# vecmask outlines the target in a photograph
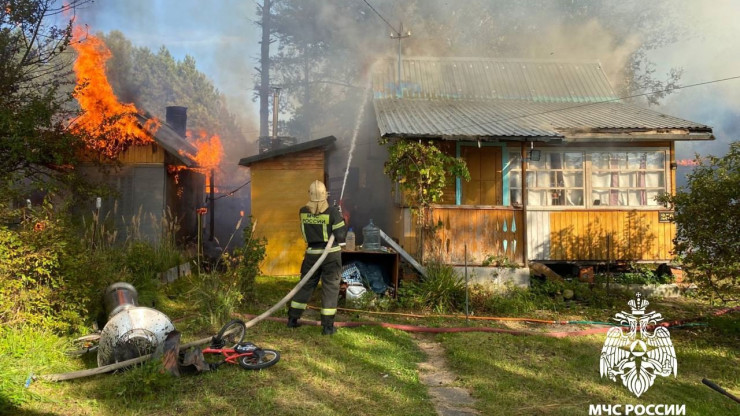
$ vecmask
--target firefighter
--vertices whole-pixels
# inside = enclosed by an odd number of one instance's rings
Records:
[[[321,311],[322,335],[333,335],[336,331],[334,324],[342,269],[340,244],[344,243],[346,231],[346,226],[340,211],[337,207],[330,207],[327,201],[327,193],[325,185],[320,181],[316,180],[309,185],[309,202],[299,210],[301,230],[308,247],[305,254],[301,268],[301,275],[305,276],[322,254],[328,241],[330,233],[334,235],[335,239],[326,258],[314,274],[292,299],[288,314],[288,327],[295,328],[300,325],[298,321],[307,306],[307,303],[320,279],[322,283],[322,307]]]

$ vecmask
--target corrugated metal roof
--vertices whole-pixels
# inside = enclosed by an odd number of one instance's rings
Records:
[[[376,67],[373,73],[374,104],[381,136],[422,137],[510,137],[564,138],[568,131],[581,130],[635,130],[678,129],[711,134],[711,127],[663,114],[646,108],[619,102],[598,62],[563,62],[462,58],[403,58],[402,95],[398,99],[395,88],[396,70],[395,61],[388,61]]]
[[[567,103],[541,103],[526,101],[500,100],[492,101],[378,99],[374,101],[379,130],[382,136],[441,137],[471,136],[488,137],[519,137],[562,138],[566,130],[593,129],[605,129],[643,130],[664,129],[683,129],[691,131],[712,132],[709,127],[633,105],[616,102],[579,104]]]
[[[566,62],[465,58],[404,58],[402,62],[402,98],[440,99],[511,100],[522,100],[538,102],[599,102],[617,98],[598,62]],[[396,84],[397,74],[397,61],[389,60],[378,64],[373,73],[374,98],[397,98]]]

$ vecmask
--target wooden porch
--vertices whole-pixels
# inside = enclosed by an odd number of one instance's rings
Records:
[[[512,262],[523,264],[524,260],[524,233],[523,212],[521,208],[502,207],[458,206],[437,206],[432,210],[433,222],[436,226],[431,239],[427,233],[425,237],[425,257],[435,257],[447,264],[462,265],[466,260],[465,249],[467,245],[467,263],[471,265],[479,265],[489,256],[504,257]]]

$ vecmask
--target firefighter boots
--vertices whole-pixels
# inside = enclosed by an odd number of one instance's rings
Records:
[[[334,326],[334,315],[321,315],[322,335],[332,335],[336,332],[336,328]]]
[[[298,321],[302,314],[303,310],[296,308],[294,308],[290,307],[288,313],[288,318],[287,327],[292,328],[296,328],[300,326],[301,325]]]

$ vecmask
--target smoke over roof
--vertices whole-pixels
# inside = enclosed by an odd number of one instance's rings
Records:
[[[574,60],[598,60],[617,93],[622,96],[637,92],[638,86],[659,90],[671,85],[671,71],[676,74],[682,71],[679,85],[739,75],[740,46],[739,3],[727,0],[711,1],[649,1],[638,0],[612,1],[573,0],[526,2],[475,0],[454,3],[442,0],[409,1],[369,0],[375,8],[396,29],[401,21],[413,34],[402,41],[403,55],[408,56],[463,56]],[[249,23],[257,20],[255,4],[233,0],[218,2],[203,8],[202,1],[184,0],[174,7],[167,1],[132,0],[88,7],[81,18],[97,30],[119,29],[136,44],[156,49],[161,45],[167,46],[178,59],[190,53],[198,64],[237,105],[231,109],[255,121],[257,109],[251,102],[255,61],[259,55],[259,27]],[[282,0],[277,5],[297,5],[315,11],[290,25],[291,35],[325,48],[327,60],[322,67],[337,66],[334,77],[316,80],[336,87],[314,95],[312,117],[322,112],[334,114],[332,122],[317,123],[331,128],[313,130],[307,139],[333,134],[341,141],[351,134],[369,67],[379,58],[396,57],[398,42],[388,38],[391,28],[361,1],[325,0],[316,2]],[[736,122],[740,100],[740,81],[729,81],[724,83],[676,91],[661,100],[657,111],[714,127],[717,140],[695,149],[689,142],[678,145],[678,158],[692,157],[694,150],[722,154],[737,134]],[[278,84],[282,79],[276,73],[272,79]],[[272,45],[274,56],[280,43]],[[644,98],[637,103],[646,106]]]

